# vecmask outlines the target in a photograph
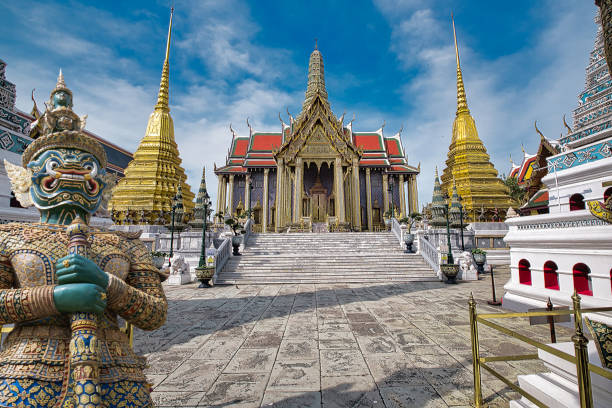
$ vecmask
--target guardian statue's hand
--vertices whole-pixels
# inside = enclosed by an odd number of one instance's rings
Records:
[[[77,283],[87,283],[94,284],[100,287],[104,290],[107,288],[109,278],[106,272],[102,271],[96,263],[78,254],[72,254],[58,260],[56,264],[56,274],[58,285],[72,284]]]
[[[106,307],[106,293],[100,286],[89,283],[73,283],[56,286],[53,293],[54,301],[56,307],[59,312],[66,313],[86,312],[93,313],[102,314]]]

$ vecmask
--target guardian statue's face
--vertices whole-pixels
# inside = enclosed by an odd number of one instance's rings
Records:
[[[52,103],[54,108],[63,107],[71,107],[72,105],[72,99],[69,93],[68,93],[64,91],[59,91],[55,93],[54,92],[52,99]]]
[[[27,164],[32,171],[32,185],[30,189],[30,196],[35,206],[39,209],[49,209],[61,206],[76,206],[89,213],[93,214],[101,204],[103,190],[107,187],[104,179],[105,171],[94,156],[82,150],[70,148],[59,148],[44,151]]]

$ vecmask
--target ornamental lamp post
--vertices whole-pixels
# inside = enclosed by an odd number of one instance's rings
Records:
[[[449,219],[450,209],[447,203],[443,208],[444,210],[446,220],[447,238],[448,253],[447,258],[447,262],[448,264],[452,264],[454,263],[454,259],[452,253],[451,247],[450,230],[450,221]]]
[[[169,264],[167,265],[171,266],[171,259],[173,256],[173,243],[174,239],[175,221],[175,217],[176,211],[182,204],[179,197],[179,193],[177,191],[177,193],[172,199],[171,225],[171,241],[169,257]]]
[[[446,283],[456,283],[456,277],[459,271],[459,265],[454,265],[454,259],[452,253],[451,243],[450,236],[450,222],[449,218],[450,212],[450,207],[449,203],[443,203],[445,204],[441,207],[444,213],[446,219],[447,239],[448,252],[446,264],[441,264],[440,268],[442,272],[447,278]]]
[[[248,206],[247,211],[248,209],[247,216],[249,220],[251,217],[251,203],[252,191],[254,187],[253,184],[252,178],[250,176],[248,181],[249,195],[249,201],[247,204]]]
[[[460,224],[461,244],[462,252],[466,251],[465,250],[464,243],[464,233],[463,228],[464,230],[463,219],[464,218],[463,211],[463,207],[462,203],[463,199],[459,194],[459,198]]]
[[[209,282],[212,277],[207,267],[206,262],[206,241],[207,219],[209,215],[210,208],[210,197],[205,189],[202,201],[203,209],[202,216],[203,220],[202,231],[202,240],[200,257],[198,266],[196,269],[196,275],[201,282],[198,288],[204,288],[211,287]]]

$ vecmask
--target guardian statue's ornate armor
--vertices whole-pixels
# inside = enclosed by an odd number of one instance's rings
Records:
[[[126,334],[118,326],[118,316],[144,330],[153,330],[164,324],[166,318],[167,304],[161,284],[164,275],[153,265],[149,251],[138,237],[86,226],[90,216],[105,207],[113,178],[105,173],[106,155],[101,144],[81,131],[85,121],[72,112],[72,93],[66,88],[61,71],[57,86],[52,92],[46,111],[33,125],[38,127],[42,135],[31,143],[23,154],[23,167],[4,161],[16,196],[24,206],[35,205],[41,213],[41,222],[33,224],[17,223],[0,226],[0,324],[14,323],[15,327],[5,340],[0,356],[0,407],[152,407],[149,389],[143,370],[146,361],[132,351]],[[75,246],[72,238],[76,232],[81,241]]]

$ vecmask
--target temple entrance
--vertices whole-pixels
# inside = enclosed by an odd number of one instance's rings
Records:
[[[317,177],[315,184],[311,187],[310,191],[311,199],[311,205],[312,223],[325,222],[327,218],[328,199],[327,194],[327,190],[321,182],[320,177]]]

